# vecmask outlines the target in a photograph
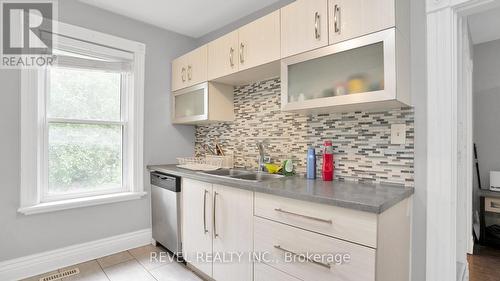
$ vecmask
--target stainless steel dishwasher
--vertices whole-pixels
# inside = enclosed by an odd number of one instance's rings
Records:
[[[178,256],[182,256],[181,231],[181,181],[179,177],[158,172],[151,172],[151,196],[152,218],[152,234],[155,241],[165,247],[165,248]]]

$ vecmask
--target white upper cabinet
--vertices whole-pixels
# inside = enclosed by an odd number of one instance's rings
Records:
[[[239,67],[239,56],[238,54],[239,50],[238,31],[234,31],[208,43],[208,79],[210,80],[225,76],[234,73],[238,71]]]
[[[329,35],[330,33],[329,43],[333,44],[350,39],[392,27],[396,26],[395,0],[329,0]]]
[[[278,10],[242,27],[238,30],[239,36],[238,56],[239,62],[239,71],[244,70],[275,61],[280,59],[280,11]]]
[[[208,81],[207,72],[207,64],[208,54],[207,47],[208,46],[204,45],[176,59],[172,63],[172,92],[177,90],[204,82]]]
[[[403,107],[411,104],[409,89],[409,64],[407,60],[409,56],[409,48],[408,43],[395,28],[381,31],[290,57],[281,60],[281,79],[282,111],[296,111],[306,113],[346,112],[357,110],[377,110]]]
[[[286,6],[281,9],[281,56],[282,58],[329,45],[328,44],[328,0],[299,0]]]

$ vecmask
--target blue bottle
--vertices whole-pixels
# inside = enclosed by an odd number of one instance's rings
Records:
[[[307,157],[307,179],[316,179],[316,158],[315,149],[314,147],[310,147],[308,148]]]

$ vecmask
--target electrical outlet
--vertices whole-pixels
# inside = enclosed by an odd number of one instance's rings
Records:
[[[405,144],[406,142],[406,124],[395,124],[391,125],[391,144]]]

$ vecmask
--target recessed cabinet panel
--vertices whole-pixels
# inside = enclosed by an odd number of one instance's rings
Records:
[[[338,53],[288,66],[288,103],[299,102],[308,100],[372,92],[384,90],[384,59],[383,42],[370,45]]]
[[[281,74],[282,78],[282,110],[295,110],[326,109],[334,111],[342,111],[342,106],[350,106],[354,105],[397,100],[396,90],[395,29],[391,29],[340,43],[298,55],[282,60]]]
[[[223,84],[212,82],[207,82],[189,87],[172,93],[172,123],[177,124],[196,124],[216,122],[230,122],[234,120],[234,114],[233,87]]]
[[[286,57],[307,51],[326,46],[328,45],[328,0],[298,0],[286,6],[281,9],[281,58]]]
[[[178,118],[190,117],[202,115],[205,115],[206,110],[205,103],[205,89],[198,89],[191,92],[184,94],[174,96],[175,102],[175,117]]]

